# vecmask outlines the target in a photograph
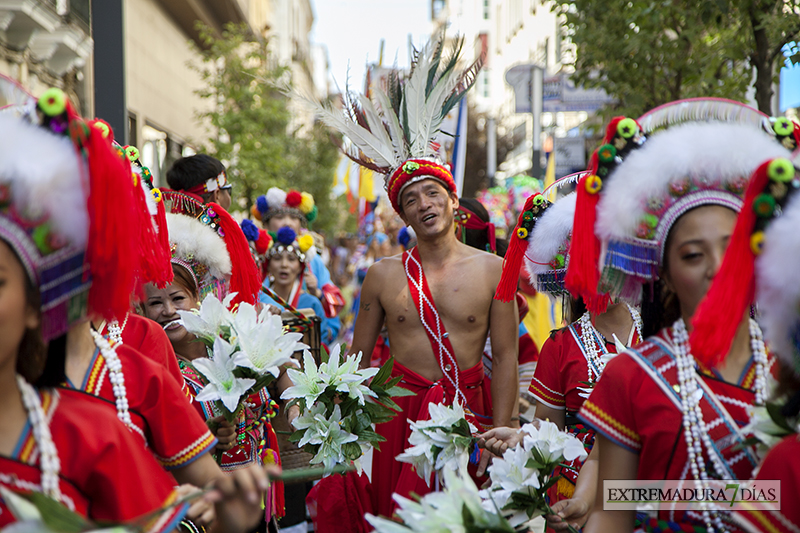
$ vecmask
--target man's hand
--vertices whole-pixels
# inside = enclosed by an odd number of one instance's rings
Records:
[[[559,501],[552,505],[553,515],[546,515],[547,526],[556,531],[567,531],[570,525],[576,529],[580,529],[586,524],[591,508],[590,504],[579,498],[573,498]]]
[[[215,448],[218,451],[225,451],[229,450],[234,446],[236,439],[236,428],[227,421],[224,416],[218,416],[207,420],[206,423],[214,434],[218,441],[218,442]]]
[[[519,433],[518,429],[509,427],[497,427],[479,435],[478,446],[486,449],[496,456],[502,456],[507,449],[512,448],[519,444],[523,439],[523,434]]]

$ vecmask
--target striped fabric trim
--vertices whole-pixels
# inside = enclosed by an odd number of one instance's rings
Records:
[[[564,395],[545,386],[541,381],[534,377],[529,388],[529,392],[535,397],[537,401],[542,403],[554,409],[564,410],[566,404]]]
[[[32,428],[29,424],[26,430],[27,432],[16,459],[27,464],[34,464],[38,459],[39,453],[32,430]],[[40,389],[40,396],[43,410],[47,419],[48,424],[52,423],[52,418],[56,407],[58,403],[58,397],[49,389]]]
[[[739,503],[744,509],[733,514],[734,521],[746,531],[756,533],[800,533],[800,526],[794,524],[779,511],[767,510],[760,509],[746,502]]]
[[[159,515],[153,519],[146,525],[144,530],[148,533],[165,533],[175,530],[180,522],[185,516],[189,508],[189,503],[184,503],[171,507],[177,499],[177,493],[173,491],[169,498],[164,502],[165,512]]]
[[[156,455],[157,459],[162,466],[167,469],[172,469],[184,466],[194,460],[200,455],[209,450],[212,446],[216,445],[217,440],[208,430],[204,435],[180,452],[170,457],[164,458]]]
[[[106,371],[105,359],[101,356],[96,357],[93,365],[88,374],[84,391],[91,394],[98,396],[103,383]]]
[[[579,412],[578,417],[601,434],[623,447],[637,454],[642,448],[640,436],[638,434],[618,421],[587,399],[583,404]]]

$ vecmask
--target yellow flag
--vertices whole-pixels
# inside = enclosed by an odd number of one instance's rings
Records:
[[[546,188],[555,182],[555,150],[552,150],[549,155],[546,169],[545,178],[544,188]]]
[[[359,197],[359,198],[363,198],[368,202],[374,202],[376,198],[374,191],[374,172],[364,167],[360,167]]]

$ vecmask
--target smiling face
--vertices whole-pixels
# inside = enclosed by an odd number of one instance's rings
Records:
[[[270,258],[268,267],[269,273],[274,279],[274,285],[281,287],[291,287],[303,269],[303,265],[295,254],[287,251],[284,251]]]
[[[434,179],[424,179],[406,186],[400,197],[400,205],[403,211],[400,215],[404,222],[415,230],[418,238],[433,237],[448,232],[453,233],[454,210],[458,207],[458,197],[447,189],[438,181]]]
[[[180,344],[195,340],[195,336],[188,332],[181,324],[176,322],[180,317],[177,311],[182,310],[188,311],[199,308],[198,298],[190,288],[185,280],[188,276],[181,272],[182,267],[174,266],[175,278],[172,283],[161,289],[152,284],[146,284],[145,289],[146,298],[143,303],[144,313],[146,317],[154,321],[163,327],[174,348]]]
[[[708,205],[693,209],[680,217],[673,226],[670,231],[665,252],[665,266],[663,277],[668,289],[675,293],[679,302],[681,314],[687,324],[708,290],[714,276],[720,267],[738,215],[728,208],[715,205]]]

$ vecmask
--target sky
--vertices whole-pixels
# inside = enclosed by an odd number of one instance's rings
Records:
[[[390,66],[396,62],[400,68],[408,66],[408,44],[409,34],[417,47],[428,39],[430,34],[430,0],[311,0],[315,16],[311,37],[312,42],[327,46],[330,66],[329,75],[343,91],[348,81],[348,64],[349,68],[349,83],[351,90],[362,91],[366,62],[375,62],[379,59],[380,39],[385,39],[383,65]]]

